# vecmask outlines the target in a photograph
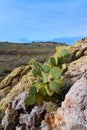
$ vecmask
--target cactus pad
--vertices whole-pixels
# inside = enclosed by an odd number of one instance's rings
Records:
[[[49,73],[50,71],[50,66],[48,65],[43,65],[42,67],[42,71],[46,73]]]
[[[59,91],[60,87],[60,86],[56,81],[52,81],[49,83],[49,87],[52,91],[57,92]]]
[[[26,106],[33,105],[36,103],[36,100],[34,96],[28,96],[25,100],[25,102]]]
[[[62,76],[62,73],[60,68],[59,67],[55,67],[51,70],[51,74],[54,79],[59,78]]]
[[[37,91],[36,87],[31,87],[29,91],[30,96],[31,95],[35,95],[37,92]]]

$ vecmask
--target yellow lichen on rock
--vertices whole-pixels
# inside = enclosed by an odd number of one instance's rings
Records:
[[[3,91],[3,96],[2,94],[3,97],[0,102],[0,109],[5,109],[5,106],[7,102],[11,101],[22,92],[26,90],[27,92],[28,90],[31,85],[31,81],[35,80],[34,79],[34,77],[32,75],[32,69],[30,70],[31,69],[27,66],[25,66],[23,70],[22,73],[24,70],[24,69],[28,71],[27,72],[24,76],[23,74],[20,79],[16,84],[17,85],[13,85],[12,87],[5,86],[5,88],[1,89],[0,92],[2,93]],[[19,70],[18,68],[14,70]],[[12,74],[14,71],[11,73],[11,76]],[[9,92],[7,95],[8,90]],[[19,74],[21,75],[21,73]],[[10,77],[10,73],[9,76]],[[18,72],[17,73],[18,75]]]

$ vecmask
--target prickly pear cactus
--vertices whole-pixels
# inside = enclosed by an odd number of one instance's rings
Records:
[[[64,73],[63,70],[63,64],[66,63],[70,62],[71,58],[71,56],[67,50],[65,49],[63,50],[61,50],[59,55],[56,57],[50,57],[47,63],[46,63],[42,65],[41,63],[34,61],[33,64],[33,69],[32,71],[33,75],[37,80],[37,82],[33,82],[33,83],[30,89],[29,90],[29,95],[25,100],[25,104],[28,105],[33,105],[37,103],[42,103],[44,101],[51,101],[49,100],[56,102],[57,102],[58,99],[57,94],[59,94],[61,90],[62,86],[63,88],[63,83],[62,78],[61,78]]]

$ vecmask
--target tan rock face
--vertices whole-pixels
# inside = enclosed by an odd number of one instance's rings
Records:
[[[18,83],[22,77],[24,75],[28,73],[31,68],[30,66],[21,66],[16,68],[3,80],[2,81],[0,84],[0,89],[2,89],[9,86],[12,87]]]
[[[15,69],[13,69],[15,70],[11,72],[0,84],[0,89],[2,89],[10,85],[11,85],[12,81],[14,77],[18,77],[18,76],[21,72],[22,70],[23,72],[24,67],[19,67]]]
[[[83,76],[87,75],[87,56],[82,56],[82,57],[68,64],[68,69],[64,75],[63,74],[63,79],[65,86],[69,86],[70,84],[70,86]]]
[[[15,100],[16,97],[21,93],[26,90],[26,92],[29,88],[31,84],[30,83],[31,79],[32,81],[34,77],[32,77],[31,68],[30,66],[26,66],[22,68],[21,67],[17,68],[13,71],[11,71],[13,72],[6,77],[6,79],[5,79],[1,82],[0,86],[3,82],[7,81],[5,80],[10,78],[7,77],[12,77],[13,80],[11,81],[10,79],[10,84],[9,87],[5,84],[3,89],[0,89],[0,99],[1,97],[0,104],[0,109],[5,109],[5,104],[6,106],[7,102]],[[16,84],[11,87],[12,84],[16,77],[17,78],[18,77],[18,79],[21,79],[17,82],[16,83]],[[15,77],[14,79],[14,75],[15,73]],[[7,89],[8,87],[9,89],[10,90]]]
[[[67,94],[65,98],[64,103],[63,101],[61,106],[57,111],[55,115],[54,113],[54,117],[53,120],[51,116],[48,116],[49,118],[50,125],[53,121],[55,123],[51,125],[54,126],[58,129],[56,130],[60,129],[58,130],[86,130],[87,128],[87,82],[86,78],[83,77],[75,83],[71,88],[69,92]]]

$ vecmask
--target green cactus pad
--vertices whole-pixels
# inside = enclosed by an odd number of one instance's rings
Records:
[[[62,68],[61,57],[58,57],[57,60],[57,65],[61,70]]]
[[[62,49],[60,53],[61,56],[63,57],[67,55],[68,55],[68,51],[66,49]]]
[[[41,89],[40,87],[39,92],[42,96],[46,96],[47,94],[45,87],[47,84],[43,83],[41,83]]]
[[[39,73],[40,72],[36,69],[32,69],[34,70],[32,72],[34,77],[36,77]]]
[[[37,92],[37,88],[35,87],[31,87],[29,91],[30,96],[31,95],[35,95]]]
[[[46,73],[49,73],[50,71],[50,66],[48,65],[43,65],[42,67],[42,71]]]
[[[61,62],[62,64],[70,62],[72,57],[69,53],[68,55],[67,55],[63,57],[61,57]]]
[[[67,63],[71,61],[72,57],[67,50],[63,49],[65,50],[61,50],[60,56],[61,58],[61,60],[60,60],[62,64],[65,63]]]
[[[60,68],[58,67],[53,67],[55,68],[51,69],[51,72],[50,72],[52,76],[54,79],[59,78],[62,76],[62,73]]]
[[[55,81],[51,81],[49,84],[49,89],[55,92],[58,92],[60,89],[60,85]]]
[[[41,86],[39,82],[35,82],[37,83],[34,83],[33,87],[36,87],[37,90],[39,90]]]
[[[29,96],[25,99],[24,103],[25,101],[26,106],[33,105],[36,103],[36,100],[34,96]]]
[[[52,66],[56,66],[56,59],[53,57],[50,58],[50,63]]]

